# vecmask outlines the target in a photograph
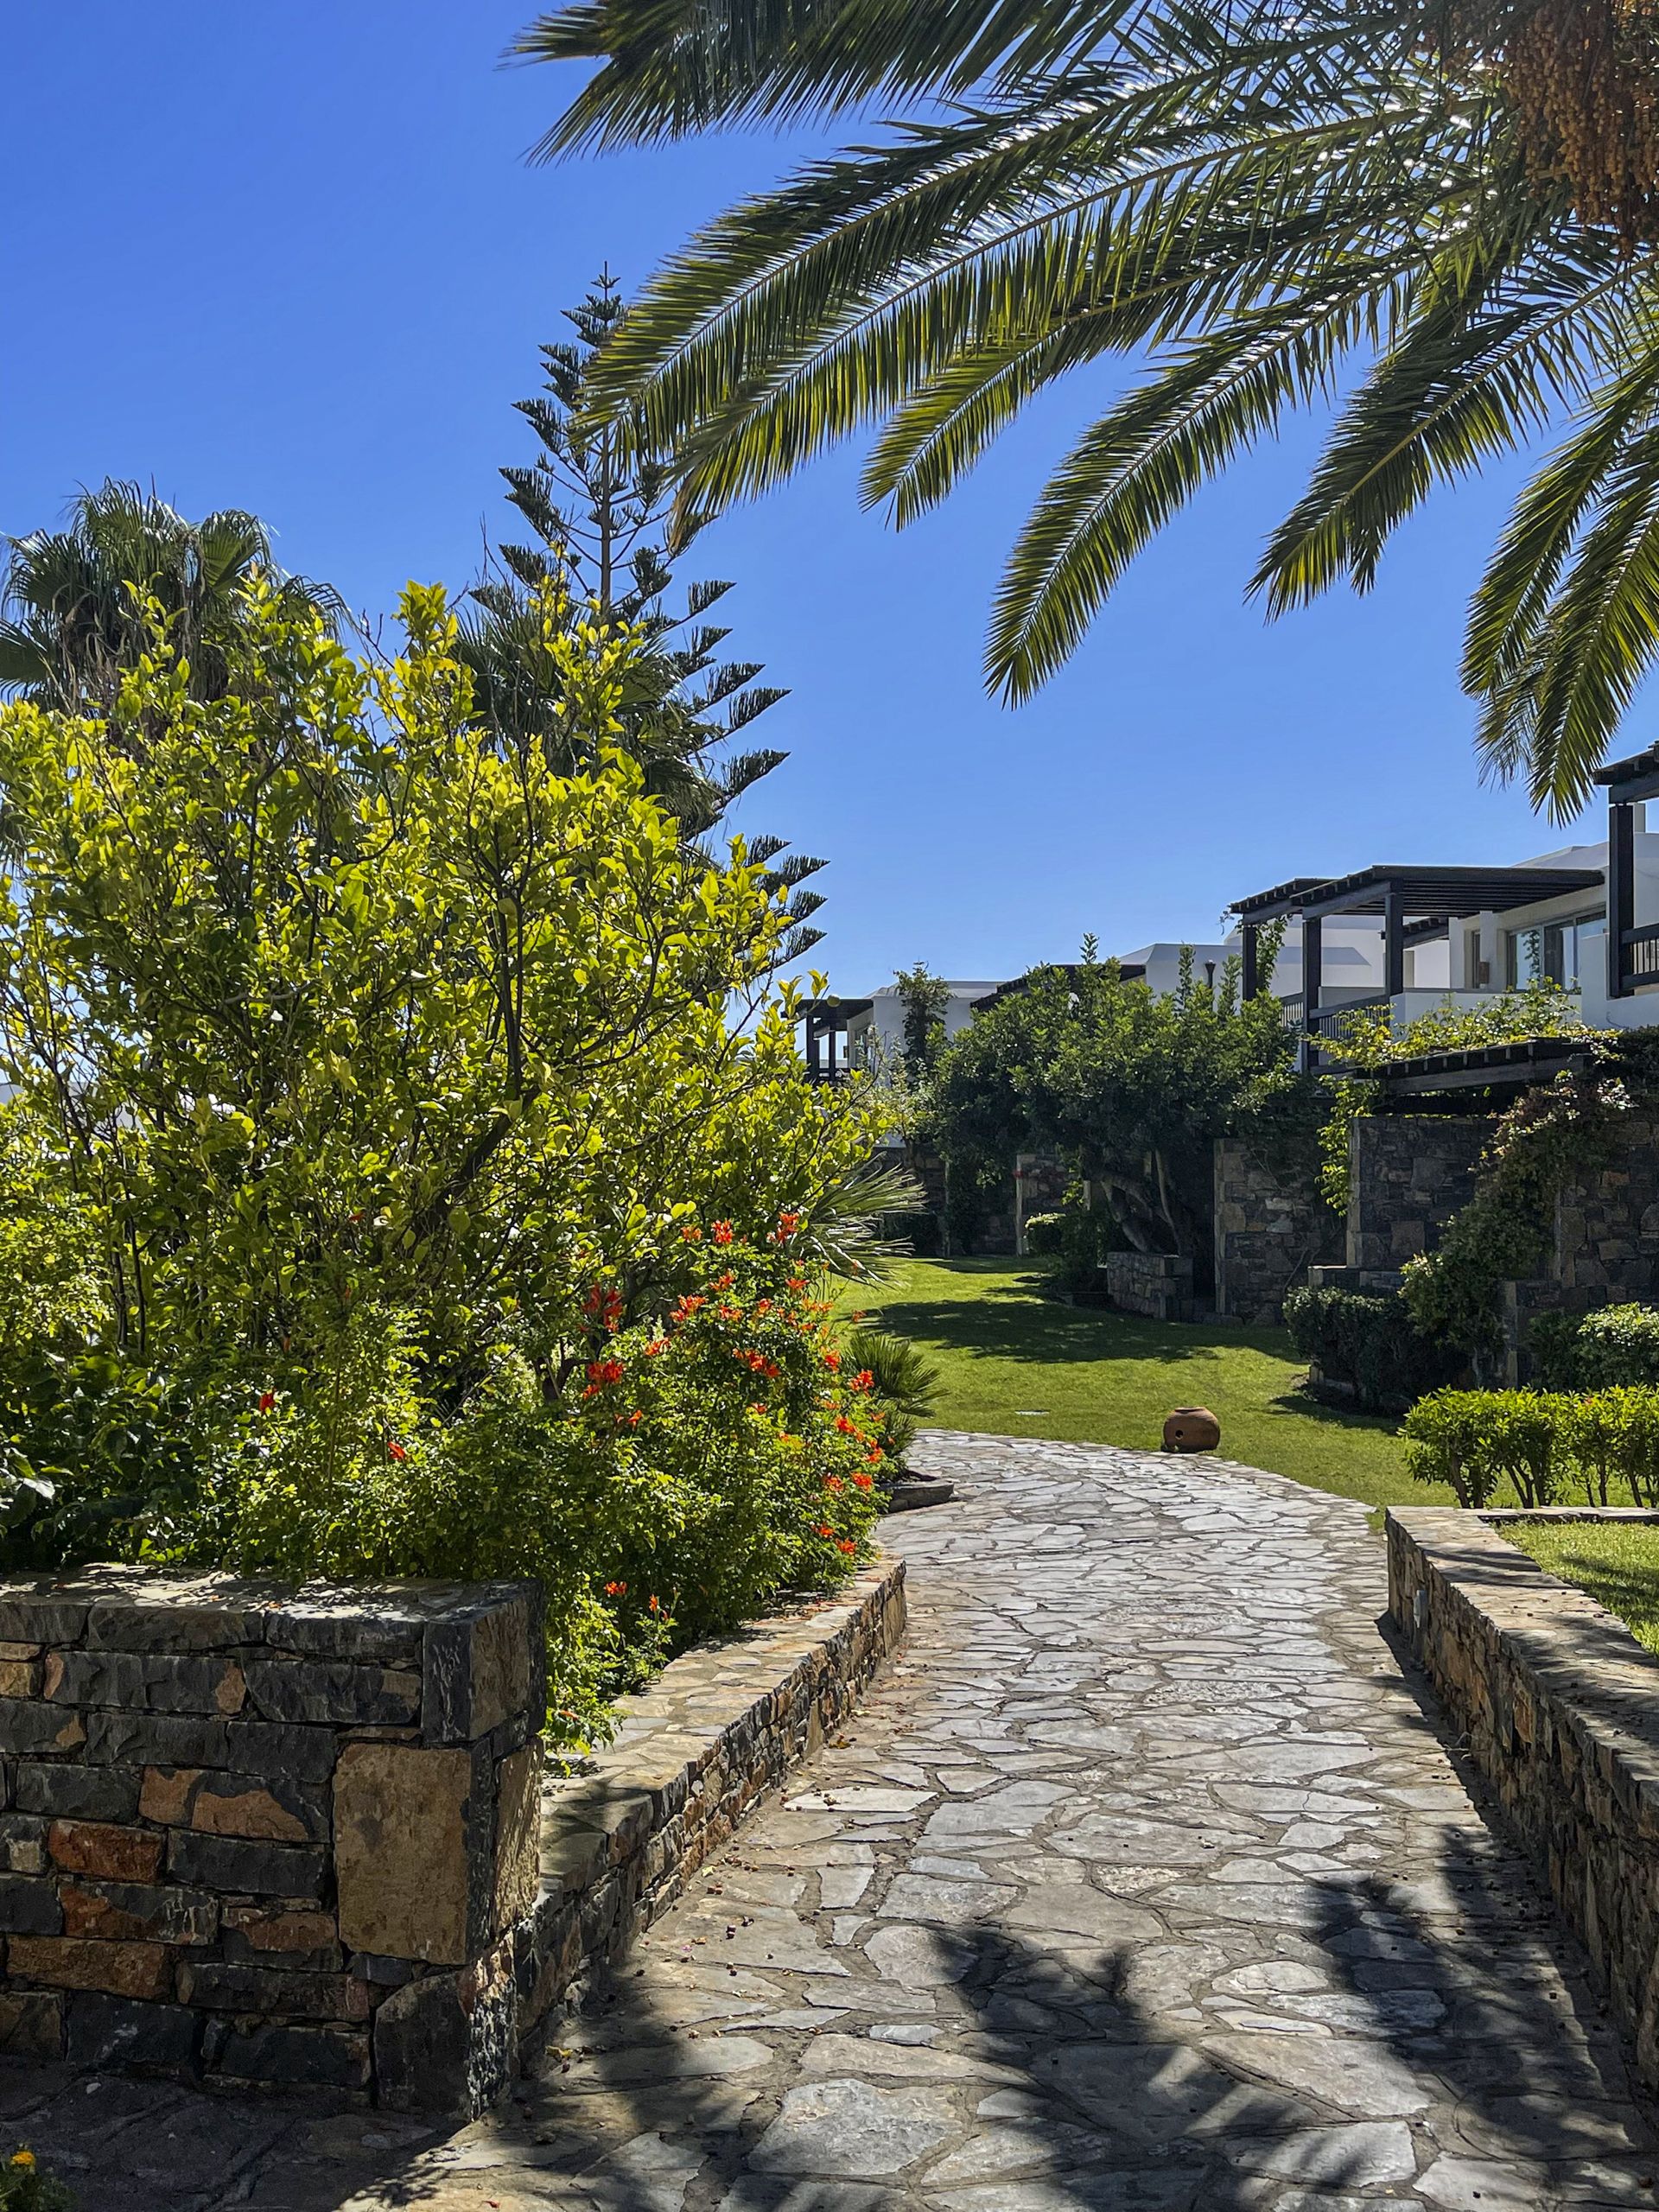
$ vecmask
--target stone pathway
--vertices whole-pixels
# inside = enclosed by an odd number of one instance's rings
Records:
[[[356,2113],[323,2120],[139,2084],[64,2082],[22,2068],[0,2076],[0,2119],[82,2190],[84,2212],[1360,2212],[1378,2203],[1496,2212],[1654,2205],[1659,2161],[1610,2031],[1530,1878],[1485,1829],[1374,1624],[1383,1599],[1382,1546],[1357,1506],[1227,1466],[1081,1446],[935,1435],[922,1449],[967,1492],[963,1503],[895,1524],[911,1565],[912,1640],[842,1739],[804,1769],[786,1802],[760,1815],[636,1952],[602,2003],[505,2111],[455,2134]]]

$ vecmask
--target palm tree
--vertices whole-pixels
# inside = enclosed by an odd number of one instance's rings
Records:
[[[533,734],[567,773],[583,766],[566,742],[556,658],[544,626],[550,597],[574,620],[631,626],[642,633],[645,648],[630,668],[618,741],[640,761],[647,791],[677,817],[688,841],[704,839],[735,800],[789,757],[777,747],[728,752],[733,741],[787,693],[758,683],[761,665],[717,658],[729,631],[702,620],[733,588],[728,582],[705,579],[690,585],[679,613],[665,604],[673,579],[671,556],[684,552],[701,524],[683,520],[669,537],[673,488],[668,472],[642,451],[636,420],[583,429],[590,364],[620,327],[626,309],[613,280],[603,270],[580,306],[566,312],[577,341],[543,346],[543,391],[518,405],[540,447],[531,465],[503,467],[509,499],[537,542],[499,546],[499,572],[469,593],[480,614],[462,623],[456,652],[472,671],[480,721],[508,741]],[[748,858],[767,867],[767,887],[785,894],[792,927],[780,957],[792,962],[821,939],[808,923],[823,897],[798,887],[825,864],[806,855],[787,855],[783,839],[767,835],[748,841]]]
[[[1435,487],[1565,423],[1565,435],[1522,491],[1470,609],[1464,678],[1484,704],[1479,741],[1497,773],[1524,775],[1535,804],[1573,812],[1659,643],[1659,13],[1653,0],[1111,0],[1086,10],[1064,0],[578,0],[521,35],[524,56],[601,61],[543,145],[543,154],[671,138],[721,125],[877,110],[891,118],[872,142],[818,162],[718,219],[663,267],[594,372],[601,411],[639,409],[656,449],[682,454],[681,501],[697,513],[766,489],[837,437],[876,423],[864,493],[903,523],[941,500],[1035,392],[1119,354],[1141,365],[1044,486],[1008,561],[989,627],[987,680],[1013,700],[1027,696],[1069,656],[1136,554],[1198,487],[1301,405],[1338,398],[1333,426],[1301,499],[1271,536],[1251,586],[1276,613],[1344,579],[1367,588],[1391,532]]]
[[[194,524],[137,485],[108,480],[74,501],[67,530],[3,540],[10,555],[0,595],[0,692],[71,707],[108,699],[118,678],[151,645],[151,601],[159,605],[172,641],[189,664],[192,692],[200,699],[221,696],[227,678],[227,651],[249,585],[258,573],[292,605],[309,607],[332,626],[344,611],[333,590],[276,569],[268,531],[257,517],[238,510],[218,511]]]

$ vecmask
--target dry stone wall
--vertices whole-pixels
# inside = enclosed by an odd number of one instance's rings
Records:
[[[0,2051],[252,2086],[313,2085],[399,2108],[474,2113],[504,2089],[537,2021],[660,1910],[763,1791],[838,1720],[905,1627],[902,1565],[866,1571],[846,1596],[674,1662],[645,1697],[626,1700],[620,1738],[578,1782],[543,1777],[541,1598],[534,1584],[283,1590],[220,1577],[148,1576],[106,1567],[67,1580],[0,1582]]]
[[[1337,1216],[1312,1185],[1281,1179],[1241,1140],[1222,1138],[1214,1147],[1214,1292],[1217,1313],[1261,1325],[1280,1321],[1285,1292],[1304,1281],[1309,1267],[1339,1256],[1343,1230]]]
[[[1635,2048],[1638,2075],[1649,2092],[1659,2088],[1659,1662],[1593,1599],[1550,1577],[1500,1534],[1505,1516],[1428,1508],[1391,1510],[1387,1522],[1390,1616],[1437,1690],[1453,1728],[1493,1790],[1503,1819],[1532,1853],[1562,1915],[1588,1950],[1593,1975]],[[1656,1514],[1553,1512],[1530,1518],[1659,1521]]]

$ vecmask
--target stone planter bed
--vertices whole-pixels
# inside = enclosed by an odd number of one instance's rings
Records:
[[[905,1630],[903,1562],[878,1560],[837,1596],[685,1654],[623,1707],[617,1738],[571,1780],[543,1778],[538,1588],[531,1584],[285,1591],[234,1580],[91,1567],[71,1579],[0,1582],[0,2050],[248,2087],[311,2085],[393,2107],[471,2115],[503,2091],[540,2024],[675,1899],[687,1878],[785,1772],[835,1726]]]
[[[1387,1517],[1390,1617],[1431,1681],[1476,1766],[1491,1786],[1501,1817],[1529,1849],[1548,1879],[1560,1911],[1588,1950],[1593,1976],[1635,2046],[1637,2072],[1649,2091],[1659,2090],[1659,1662],[1594,1599],[1547,1573],[1501,1533],[1505,1522],[1657,1522],[1659,1514],[1624,1509],[1474,1513],[1447,1508],[1391,1509]]]

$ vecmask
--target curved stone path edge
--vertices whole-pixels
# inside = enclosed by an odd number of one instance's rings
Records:
[[[202,2212],[234,2204],[274,2212],[1358,2212],[1382,2204],[1473,2212],[1567,2212],[1655,2204],[1659,2154],[1618,2043],[1527,1866],[1482,1821],[1433,1723],[1376,1626],[1385,1598],[1383,1548],[1362,1506],[1224,1463],[1090,1446],[931,1433],[918,1456],[959,1484],[955,1504],[893,1526],[909,1562],[910,1641],[846,1725],[696,1877],[503,2109],[455,2133],[360,2113],[297,2122],[290,2107],[237,2107],[140,2084],[65,2085],[29,2107],[18,2076],[0,2077],[0,2102],[43,2155],[72,2151],[76,2097],[101,2139],[73,2149],[85,2212]]]

